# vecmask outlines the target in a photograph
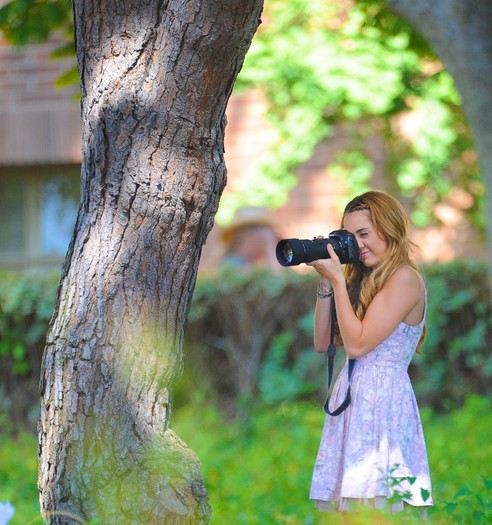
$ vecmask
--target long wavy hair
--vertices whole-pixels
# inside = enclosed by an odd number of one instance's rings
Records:
[[[373,225],[379,237],[386,241],[388,246],[386,251],[377,265],[373,268],[366,268],[361,261],[345,265],[345,275],[349,295],[357,317],[362,320],[369,305],[374,297],[383,287],[396,270],[403,266],[409,266],[417,270],[416,266],[411,257],[412,250],[415,246],[408,237],[408,228],[409,222],[405,211],[399,201],[390,195],[380,191],[369,191],[351,200],[345,208],[342,218],[342,228],[348,214],[356,211],[367,210]],[[426,330],[425,325],[423,334],[418,346],[420,349]]]

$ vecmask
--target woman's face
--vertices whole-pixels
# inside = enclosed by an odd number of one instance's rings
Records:
[[[371,220],[369,210],[359,210],[347,214],[344,218],[344,227],[356,237],[360,251],[360,258],[364,265],[369,268],[373,268],[378,264],[388,247],[387,241],[380,237],[375,229]]]

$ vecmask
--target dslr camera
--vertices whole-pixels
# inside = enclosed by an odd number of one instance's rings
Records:
[[[279,263],[283,266],[294,266],[303,263],[308,263],[318,259],[326,259],[331,257],[327,251],[327,245],[331,244],[341,263],[356,263],[359,259],[359,251],[358,244],[354,235],[345,229],[340,229],[331,232],[327,238],[314,238],[313,240],[303,239],[288,239],[280,240],[276,247],[276,256]]]

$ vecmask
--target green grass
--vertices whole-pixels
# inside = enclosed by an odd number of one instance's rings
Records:
[[[35,436],[23,432],[14,440],[0,435],[0,502],[10,501],[15,508],[15,515],[8,525],[26,525],[32,523],[40,523],[37,484],[37,471],[38,467],[37,456],[37,444]]]
[[[213,512],[212,525],[226,525],[232,523],[252,525],[318,525],[338,522],[338,517],[315,511],[308,497],[312,471],[320,437],[324,414],[322,409],[311,404],[289,403],[273,408],[261,409],[252,416],[248,424],[227,423],[211,408],[186,407],[177,414],[173,426],[190,447],[196,451],[202,462],[204,476]],[[492,441],[489,436],[492,425],[492,401],[471,396],[463,408],[445,416],[435,416],[428,410],[422,410],[422,416],[433,482],[435,507],[429,514],[429,523],[478,525],[492,523]],[[386,518],[379,513],[364,513],[351,519],[350,523],[399,523],[396,517]]]
[[[454,411],[445,417],[434,417],[430,411],[423,410],[422,415],[434,488],[434,497],[437,509],[436,516],[449,519],[449,523],[455,523],[467,525],[492,524],[492,441],[491,437],[492,419],[492,400],[471,395],[467,400],[463,409]]]
[[[339,522],[339,516],[316,512],[307,497],[324,416],[322,408],[308,403],[285,403],[274,407],[263,407],[254,412],[247,422],[227,422],[214,407],[196,405],[184,407],[178,411],[173,422],[174,429],[197,453],[202,462],[204,476],[213,512],[211,525],[321,525]],[[478,525],[492,523],[492,443],[490,431],[492,427],[492,400],[470,396],[463,408],[444,416],[436,416],[427,410],[421,411],[429,455],[436,507],[429,515],[428,523],[441,525],[455,524]],[[22,433],[15,440],[0,436],[0,501],[11,501],[17,512],[9,525],[40,524],[36,483],[37,471],[37,444],[34,436]],[[383,514],[370,512],[352,516],[345,523],[356,524],[397,524],[401,518],[388,517]],[[420,523],[419,519],[415,518],[410,523]]]

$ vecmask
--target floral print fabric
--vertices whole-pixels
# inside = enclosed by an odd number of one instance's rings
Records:
[[[387,499],[392,498],[393,511],[403,507],[403,502],[419,507],[432,505],[431,486],[425,442],[417,404],[407,370],[421,335],[424,321],[414,327],[401,322],[389,337],[374,349],[356,361],[351,380],[351,405],[340,415],[326,417],[311,484],[310,499],[316,500],[318,507],[327,510],[347,510],[354,501],[378,507],[384,506]],[[334,410],[344,400],[347,389],[347,361],[336,381],[330,401],[330,410]]]

